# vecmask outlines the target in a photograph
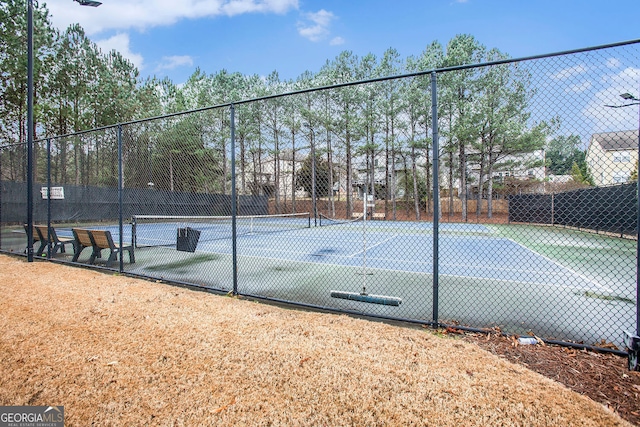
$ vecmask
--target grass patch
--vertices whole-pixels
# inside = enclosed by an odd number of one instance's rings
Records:
[[[587,291],[576,294],[590,298],[598,299],[606,301],[618,301],[636,305],[635,304],[635,301],[629,298],[621,297],[622,296],[602,294],[596,292],[590,291]]]
[[[201,254],[195,256],[189,257],[181,260],[163,264],[158,264],[146,267],[147,270],[154,271],[160,271],[173,270],[178,269],[197,264],[205,262],[217,260],[221,258],[219,255],[211,254]]]

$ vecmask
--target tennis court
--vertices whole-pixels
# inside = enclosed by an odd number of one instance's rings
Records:
[[[306,215],[238,218],[238,254],[242,256],[316,264],[429,274],[433,272],[433,224],[428,222],[421,223],[390,221],[381,222],[363,221],[319,227],[310,227],[311,221]],[[478,224],[440,224],[440,274],[450,276],[483,279],[580,289],[596,292],[612,292],[610,288],[511,239],[499,236],[486,226]],[[191,227],[201,231],[198,252],[230,254],[232,249],[230,242],[231,228],[228,220],[213,224],[183,217],[166,223],[145,221],[136,223],[136,246],[175,246],[177,227]],[[125,233],[124,240],[129,241],[131,236]]]
[[[497,326],[520,333],[532,331],[550,338],[590,342],[605,339],[614,343],[620,343],[620,324],[633,328],[635,315],[633,274],[620,271],[620,265],[633,266],[635,243],[600,235],[556,228],[519,225],[494,225],[441,223],[439,230],[438,318],[443,322],[490,327]],[[238,291],[243,294],[392,318],[428,321],[433,319],[434,301],[433,224],[429,222],[367,221],[334,224],[302,214],[293,216],[237,217],[237,261]],[[228,291],[233,289],[232,227],[229,218],[141,217],[123,227],[123,242],[136,241],[136,264],[124,264],[125,272]],[[364,286],[368,293],[402,298],[399,308],[331,298],[331,290],[360,292]],[[201,232],[195,253],[176,251],[177,228],[191,227]],[[119,227],[115,225],[97,225],[90,228],[110,230],[116,242],[119,238]],[[71,236],[71,226],[57,225],[59,236]]]

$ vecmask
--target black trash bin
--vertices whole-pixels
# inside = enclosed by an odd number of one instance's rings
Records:
[[[201,231],[188,227],[184,228],[178,228],[177,233],[177,250],[180,251],[191,252],[195,252],[200,235]]]

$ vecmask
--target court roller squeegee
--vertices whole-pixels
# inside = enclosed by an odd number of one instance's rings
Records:
[[[403,302],[401,298],[392,296],[369,294],[367,292],[367,250],[366,227],[368,211],[368,207],[375,208],[375,198],[369,194],[365,183],[363,202],[363,214],[362,241],[363,245],[362,256],[362,274],[363,280],[361,292],[353,292],[330,290],[330,297],[335,298],[344,299],[354,301],[391,306],[399,306]]]
[[[402,298],[390,296],[351,292],[339,291],[332,290],[330,293],[330,297],[355,301],[385,305],[394,306],[398,306],[402,303]]]

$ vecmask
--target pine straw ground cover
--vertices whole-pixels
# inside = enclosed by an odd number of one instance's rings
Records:
[[[0,405],[65,405],[66,426],[107,425],[215,425],[272,426],[479,425],[573,425],[606,426],[629,425],[611,410],[543,376],[482,350],[478,346],[419,328],[408,328],[332,314],[297,311],[228,297],[212,295],[156,283],[44,262],[28,263],[20,259],[0,255]]]

